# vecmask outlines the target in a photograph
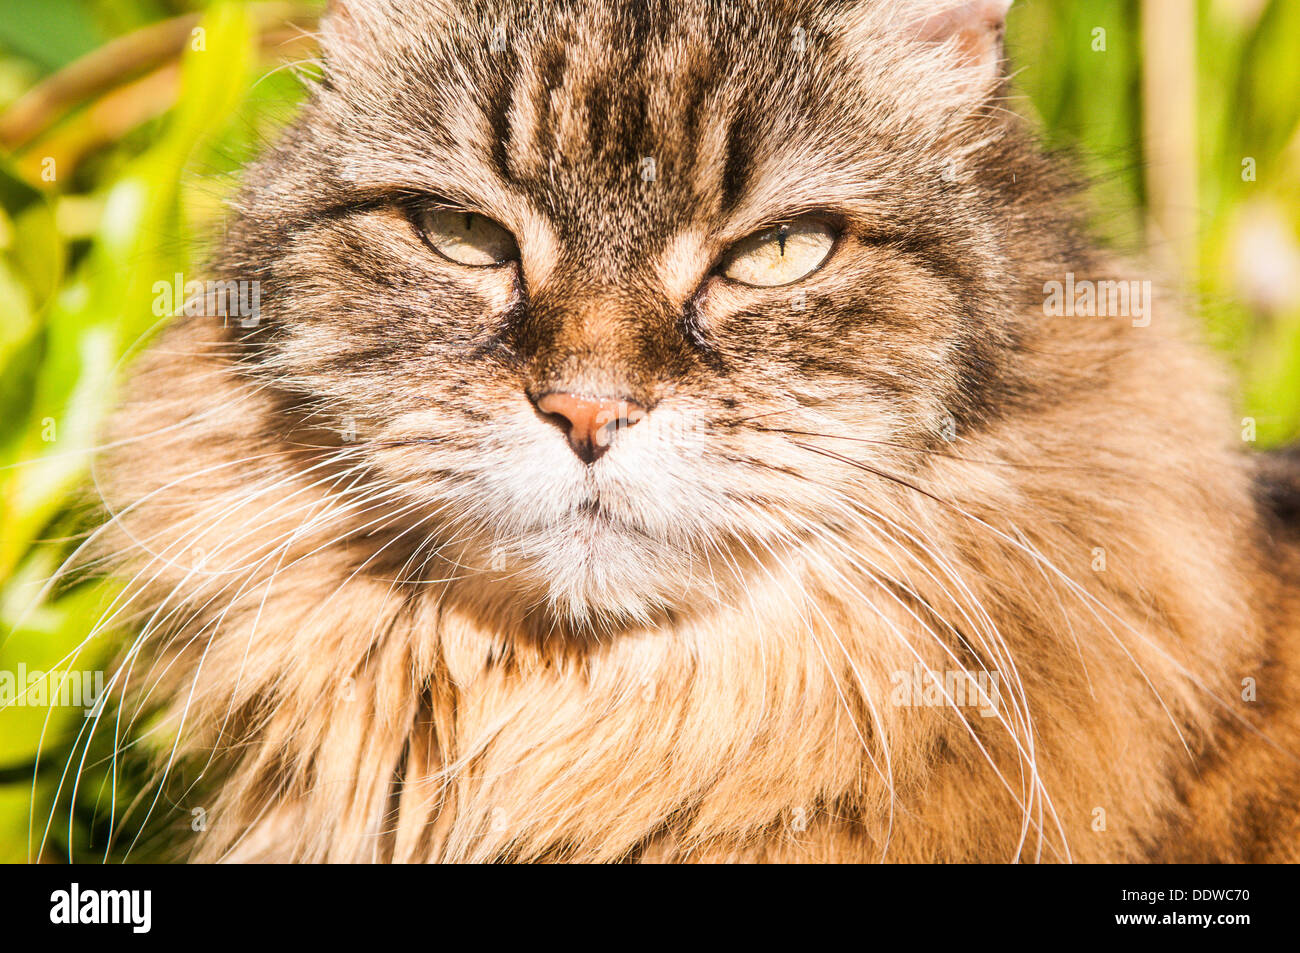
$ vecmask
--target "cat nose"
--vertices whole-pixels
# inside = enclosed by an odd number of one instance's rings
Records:
[[[536,406],[541,413],[554,417],[566,432],[572,449],[585,463],[592,463],[607,451],[615,431],[631,426],[645,417],[645,409],[635,402],[625,399],[598,398],[564,392],[551,392],[536,400]]]

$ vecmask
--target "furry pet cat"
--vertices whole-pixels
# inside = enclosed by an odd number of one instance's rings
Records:
[[[130,581],[110,617],[138,624],[112,688],[159,723],[160,774],[189,773],[181,804],[208,819],[180,848],[196,861],[1053,861],[1296,860],[1300,849],[1297,625],[1300,483],[1294,458],[1245,453],[1217,370],[1186,333],[1175,304],[1158,296],[1140,321],[1116,307],[1116,290],[1149,278],[1089,241],[1075,186],[1010,109],[1001,35],[1009,0],[559,0],[340,0],[323,21],[323,74],[283,139],[249,171],[211,277],[258,283],[260,312],[242,323],[191,306],[138,365],[98,474],[109,515],[96,547]],[[1094,316],[1050,314],[1049,286],[1099,290]]]

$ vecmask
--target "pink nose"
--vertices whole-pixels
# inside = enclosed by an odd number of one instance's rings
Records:
[[[572,449],[585,463],[592,463],[608,449],[614,432],[633,425],[645,417],[645,410],[637,403],[623,399],[594,398],[570,393],[551,392],[536,400],[536,406],[542,413],[556,417],[566,431]]]

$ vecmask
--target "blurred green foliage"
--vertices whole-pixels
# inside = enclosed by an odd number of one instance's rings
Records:
[[[111,631],[83,644],[111,599],[112,588],[102,583],[76,585],[42,596],[40,589],[72,547],[38,542],[69,537],[84,528],[79,493],[126,355],[158,325],[153,284],[189,270],[198,252],[194,238],[211,228],[230,178],[298,96],[298,82],[264,56],[252,4],[216,3],[177,33],[183,42],[163,63],[144,62],[137,71],[175,80],[164,110],[157,115],[132,112],[132,104],[110,99],[138,77],[126,70],[118,83],[68,105],[62,122],[6,156],[0,169],[0,314],[0,364],[4,367],[0,398],[0,635],[0,671],[104,670]],[[48,858],[105,848],[95,824],[110,813],[106,799],[130,795],[113,789],[96,745],[81,770],[63,771],[75,747],[80,762],[92,722],[81,709],[18,704],[0,710],[0,768],[11,783],[0,785],[0,860],[26,860],[44,840]],[[5,20],[6,71],[41,81],[117,32],[187,12],[157,3],[66,3],[9,3],[25,15]],[[77,127],[106,100],[141,123],[112,141],[83,143],[62,131]],[[31,781],[12,778],[43,754],[33,802]],[[72,785],[80,777],[76,813],[70,811]],[[22,42],[9,37],[25,24]],[[44,829],[52,810],[58,822]],[[88,47],[71,41],[89,36]]]
[[[206,2],[178,0],[0,0],[0,347],[0,672],[110,669],[107,652],[125,633],[95,629],[114,592],[110,583],[83,580],[45,591],[43,586],[87,527],[83,493],[91,455],[126,359],[156,327],[152,285],[194,267],[239,168],[291,113],[302,88],[281,61],[311,56],[310,43],[285,21],[306,22],[321,4]],[[1243,413],[1257,419],[1261,443],[1282,442],[1300,431],[1300,4],[1291,0],[1200,1],[1186,8],[1196,16],[1198,195],[1189,198],[1199,215],[1197,260],[1187,274],[1211,338],[1239,369]],[[1095,188],[1097,233],[1125,249],[1141,247],[1148,209],[1141,74],[1145,50],[1139,0],[1021,0],[1012,14],[1008,42],[1022,89],[1050,144],[1077,152]],[[51,859],[103,857],[108,817],[120,818],[134,792],[121,774],[114,785],[103,743],[85,745],[92,720],[79,708],[23,704],[0,708],[0,860]],[[34,788],[30,768],[40,753],[43,764]],[[1097,50],[1097,29],[1105,30],[1105,50]]]

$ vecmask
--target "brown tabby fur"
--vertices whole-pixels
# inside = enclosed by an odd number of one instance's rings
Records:
[[[118,682],[130,712],[159,707],[162,768],[201,779],[182,805],[204,807],[209,824],[186,846],[196,860],[365,861],[945,861],[1296,860],[1300,847],[1297,487],[1288,462],[1244,453],[1218,370],[1187,337],[1175,303],[1160,298],[1147,328],[1120,317],[1045,317],[1044,281],[1148,276],[1096,250],[1083,233],[1072,186],[1005,103],[996,16],[920,30],[916,12],[930,2],[349,2],[325,21],[325,78],[281,143],[251,171],[213,275],[261,281],[262,317],[255,329],[203,315],[179,319],[140,363],[97,479],[112,516],[98,544],[132,580],[112,617],[143,620]],[[831,215],[843,234],[827,265],[793,287],[742,288],[711,273],[728,244],[811,209]],[[431,194],[483,212],[518,236],[521,264],[474,270],[439,258],[411,228],[405,210]],[[588,467],[529,400],[554,388],[634,399],[651,411]],[[890,700],[896,678],[915,667],[997,672],[1002,688],[997,718],[951,704],[911,707]]]

